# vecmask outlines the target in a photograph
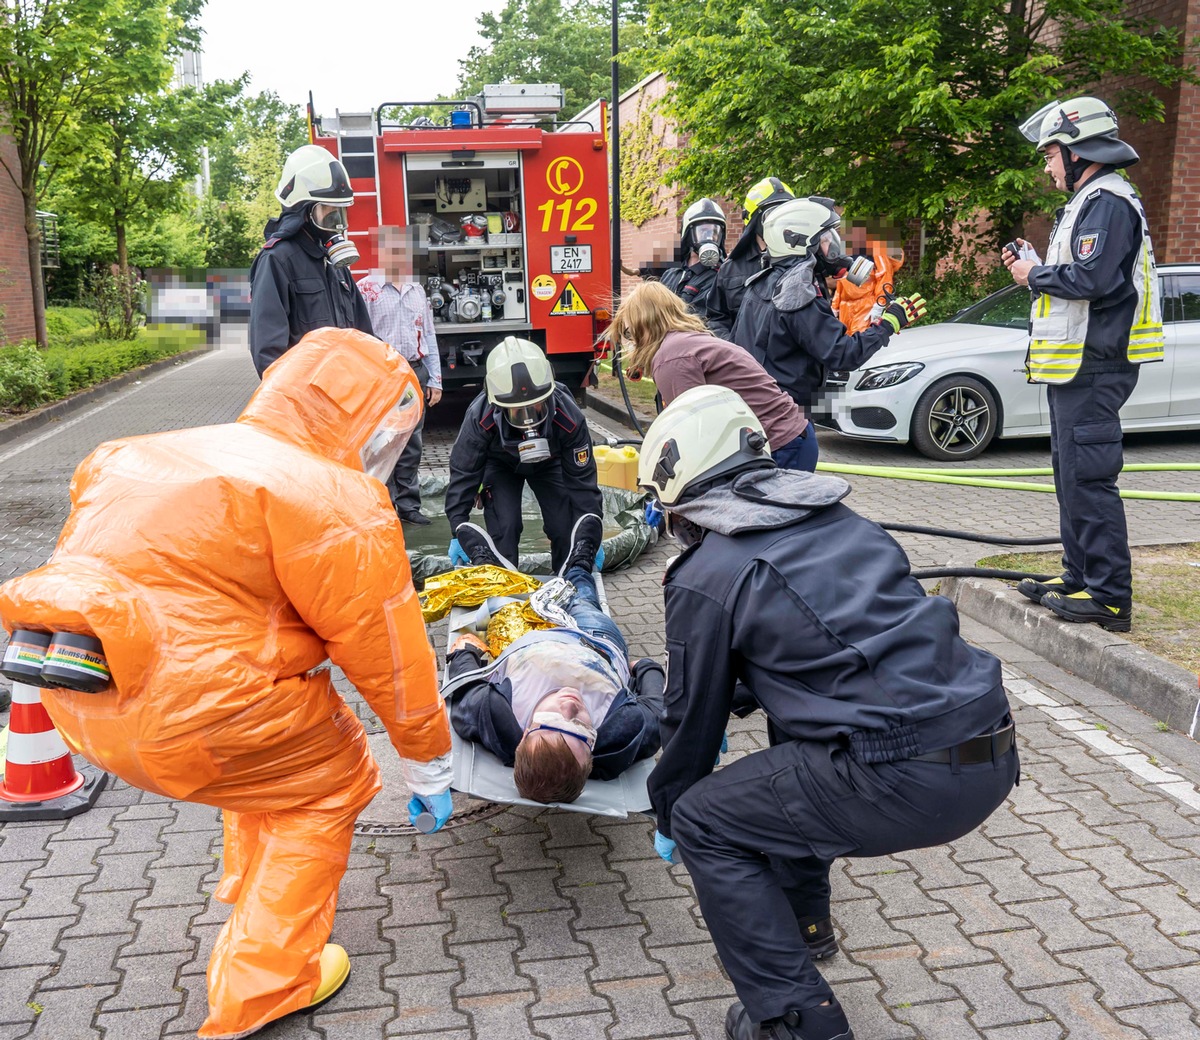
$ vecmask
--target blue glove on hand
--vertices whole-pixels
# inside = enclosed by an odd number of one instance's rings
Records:
[[[452,566],[465,566],[470,564],[470,559],[462,548],[457,538],[453,538],[450,543],[448,549],[448,555]]]
[[[605,551],[602,544],[598,549],[594,558],[593,570],[598,571],[602,571],[605,558]]]
[[[447,790],[433,795],[414,795],[408,804],[410,824],[425,833],[432,833],[440,829],[449,819],[453,811],[451,793]],[[418,817],[422,814],[431,814],[434,818],[434,825],[427,830],[418,824]]]
[[[654,845],[656,853],[667,863],[675,863],[679,862],[676,850],[677,846],[676,842],[668,837],[665,837],[656,830],[654,837]]]

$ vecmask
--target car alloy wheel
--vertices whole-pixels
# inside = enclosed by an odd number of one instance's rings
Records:
[[[911,440],[922,454],[938,460],[970,459],[980,454],[995,436],[998,425],[998,409],[994,395],[981,381],[968,376],[950,376],[937,381],[922,394],[914,411]]]

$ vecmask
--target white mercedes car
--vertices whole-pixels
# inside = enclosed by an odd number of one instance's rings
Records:
[[[813,420],[853,438],[912,444],[923,454],[936,460],[966,460],[981,454],[994,438],[1047,436],[1050,432],[1045,385],[1027,383],[1024,364],[1028,338],[1030,291],[1014,284],[959,312],[947,322],[905,329],[858,370],[827,373],[824,399],[814,408]],[[1165,338],[1165,361],[1141,365],[1136,389],[1120,414],[1126,432],[1200,428],[1200,264],[1159,265]]]

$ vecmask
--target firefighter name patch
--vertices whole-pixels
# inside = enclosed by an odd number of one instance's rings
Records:
[[[587,464],[590,456],[590,449],[585,447],[577,450],[574,455],[576,464],[581,467]]]
[[[1084,262],[1094,259],[1100,252],[1104,236],[1104,230],[1082,232],[1075,237],[1074,254],[1077,261]]]

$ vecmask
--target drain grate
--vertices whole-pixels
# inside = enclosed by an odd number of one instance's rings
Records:
[[[510,806],[506,804],[477,801],[473,804],[461,809],[456,806],[453,814],[441,830],[448,831],[458,826],[481,821],[505,812]],[[362,836],[415,836],[421,834],[411,824],[398,822],[376,821],[361,818],[355,823],[354,834]]]

